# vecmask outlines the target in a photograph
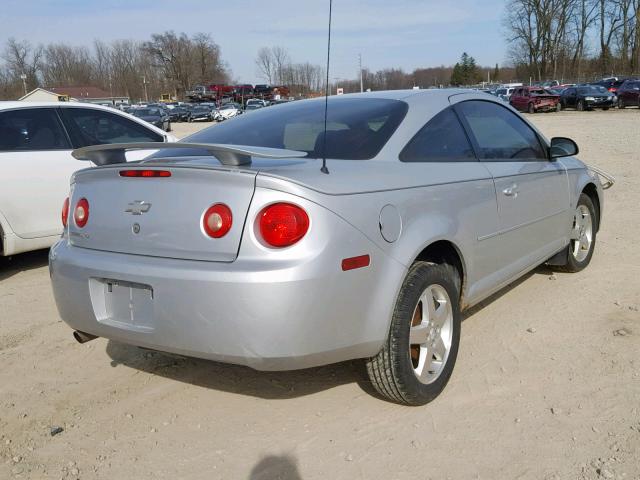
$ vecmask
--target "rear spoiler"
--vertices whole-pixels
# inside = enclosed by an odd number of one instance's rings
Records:
[[[90,146],[76,149],[72,152],[72,156],[78,160],[89,161],[98,166],[126,163],[126,151],[139,150],[190,149],[206,150],[209,154],[216,157],[222,165],[233,166],[247,165],[251,163],[251,157],[272,158],[298,158],[305,157],[308,153],[301,151],[251,146],[220,144],[169,142],[143,142],[139,143],[126,143],[99,145]]]

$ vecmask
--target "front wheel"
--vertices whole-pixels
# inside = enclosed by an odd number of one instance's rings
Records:
[[[416,262],[409,270],[401,288],[395,307],[387,340],[379,353],[367,361],[367,371],[372,384],[378,393],[389,400],[402,404],[416,406],[425,404],[436,398],[446,386],[454,367],[459,346],[461,317],[459,308],[460,288],[460,278],[456,269],[450,265]]]
[[[583,193],[580,196],[573,218],[569,245],[567,251],[566,263],[559,268],[567,272],[579,272],[588,266],[592,257],[595,246],[598,221],[593,203],[590,197]]]

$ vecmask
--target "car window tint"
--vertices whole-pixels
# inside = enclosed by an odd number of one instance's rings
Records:
[[[459,162],[476,161],[475,155],[464,131],[456,115],[452,109],[448,108],[435,116],[417,133],[400,154],[400,160],[404,162]]]
[[[0,151],[34,151],[71,149],[67,137],[54,109],[35,108],[33,109],[23,109],[8,111],[0,113]]]
[[[67,124],[71,125],[70,132],[75,144],[84,146],[100,144],[143,142],[163,142],[163,137],[140,124],[120,115],[94,109],[72,108],[63,108],[62,112]]]
[[[467,101],[459,104],[459,110],[467,124],[476,142],[480,159],[488,161],[505,161],[546,160],[546,155],[535,132],[518,116],[506,108],[491,102],[475,101]]]
[[[409,106],[404,102],[396,100],[375,98],[349,98],[342,97],[328,98],[327,123],[327,132],[324,131],[324,99],[287,102],[268,108],[256,110],[249,115],[242,115],[234,119],[196,133],[184,139],[185,142],[202,143],[219,143],[300,150],[306,152],[309,158],[321,158],[325,151],[328,158],[342,160],[363,160],[375,157],[387,142],[404,118]],[[168,149],[153,155],[157,158],[177,157],[203,154],[197,150],[174,150]]]

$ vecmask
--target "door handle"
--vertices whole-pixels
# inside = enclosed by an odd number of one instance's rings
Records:
[[[517,184],[513,184],[512,186],[504,189],[503,192],[504,195],[512,197],[517,197],[518,192],[517,188]]]

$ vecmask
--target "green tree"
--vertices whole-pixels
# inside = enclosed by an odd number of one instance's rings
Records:
[[[494,82],[500,79],[500,70],[498,64],[496,63],[494,71],[493,70],[492,81],[494,81]]]
[[[460,63],[456,63],[453,68],[453,71],[451,77],[450,83],[457,86],[465,84],[465,80],[463,71],[462,67]]]
[[[481,79],[480,71],[476,64],[476,60],[465,52],[461,55],[460,61],[454,66],[451,78],[451,84],[456,85],[468,85],[476,83]]]

